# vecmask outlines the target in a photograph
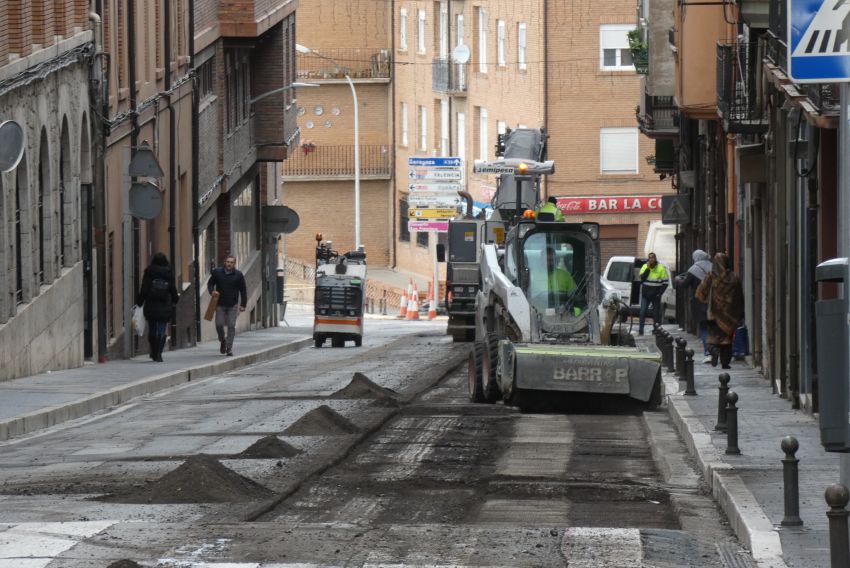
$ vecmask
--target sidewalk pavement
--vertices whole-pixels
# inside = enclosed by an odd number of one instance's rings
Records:
[[[665,370],[664,377],[669,413],[718,503],[725,513],[735,533],[761,567],[782,568],[829,567],[829,536],[824,491],[830,485],[839,481],[839,455],[823,451],[817,419],[806,411],[792,410],[790,402],[772,393],[771,384],[746,362],[733,362],[731,371],[702,362],[702,346],[698,338],[668,325],[664,326],[676,337],[684,337],[695,351],[694,372],[697,396],[684,396],[685,383]],[[800,516],[804,524],[799,527],[784,527],[780,524],[784,516],[783,453],[780,447],[782,437],[792,435],[798,440]],[[726,455],[727,434],[714,431],[718,410],[718,375],[723,372],[730,373],[730,390],[738,394],[738,445],[742,455]],[[655,350],[654,335],[637,337],[638,344]]]
[[[80,368],[57,371],[0,382],[0,441],[37,431],[70,420],[83,417],[128,401],[136,397],[149,394],[178,385],[276,358],[286,353],[312,345],[312,306],[308,311],[297,306],[289,306],[286,317],[288,326],[238,333],[234,345],[234,356],[228,357],[220,354],[218,340],[204,342],[195,347],[164,352],[164,363],[154,363],[146,354],[127,360],[117,360],[104,363],[90,363]]]

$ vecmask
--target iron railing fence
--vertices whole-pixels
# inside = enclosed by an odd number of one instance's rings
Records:
[[[297,78],[309,80],[336,79],[344,80],[347,73],[352,79],[372,79],[376,78],[387,79],[391,78],[391,58],[389,49],[362,48],[327,48],[305,54],[297,53]]]
[[[313,177],[353,177],[355,170],[353,145],[318,145],[302,142],[301,146],[294,149],[292,153],[282,164],[284,176]],[[389,177],[391,165],[389,147],[385,145],[360,145],[359,168],[361,177]]]
[[[728,44],[717,44],[716,80],[717,98],[717,110],[726,131],[732,133],[758,133],[767,131],[767,121],[763,119],[763,113],[757,102],[757,83],[755,70],[757,63],[755,59],[757,51],[757,43],[740,42]]]
[[[442,92],[463,93],[467,91],[468,64],[463,64],[449,61],[448,59],[438,59],[432,60],[432,87],[434,91]]]

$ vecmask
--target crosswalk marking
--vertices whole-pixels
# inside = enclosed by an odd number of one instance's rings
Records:
[[[595,568],[603,566],[607,568],[640,568],[643,564],[642,560],[643,554],[640,533],[638,529],[595,528],[585,527],[573,527],[565,530],[562,545],[562,552],[570,568]]]
[[[850,0],[824,0],[823,4],[800,40],[792,55],[796,57],[801,56],[825,56],[850,54],[850,37],[846,31],[850,23]]]
[[[97,534],[113,525],[117,521],[88,521],[84,522],[65,522],[25,523],[0,525],[0,568],[42,568],[51,563],[53,559],[82,541]]]

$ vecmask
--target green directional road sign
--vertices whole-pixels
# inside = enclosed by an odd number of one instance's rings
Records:
[[[662,197],[662,224],[690,224],[690,199],[688,195],[668,195]]]

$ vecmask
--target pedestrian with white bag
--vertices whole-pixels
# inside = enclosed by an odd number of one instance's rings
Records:
[[[179,297],[174,281],[173,273],[167,258],[163,253],[155,253],[150,264],[144,271],[141,287],[136,302],[136,306],[142,306],[142,310],[147,323],[151,359],[158,362],[163,362],[162,355],[166,338],[168,325],[171,319]]]

